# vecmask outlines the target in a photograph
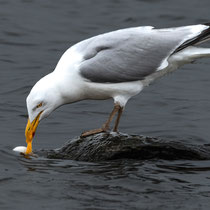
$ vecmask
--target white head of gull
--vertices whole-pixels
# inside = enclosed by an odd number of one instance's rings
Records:
[[[200,48],[193,46],[210,39],[210,28],[209,24],[200,24],[198,25],[186,26],[173,28],[155,29],[152,26],[131,28],[124,29],[96,36],[80,42],[71,47],[64,53],[53,72],[44,77],[35,84],[27,98],[27,106],[29,119],[25,131],[27,146],[25,154],[32,154],[32,140],[39,122],[41,120],[45,118],[54,110],[62,105],[88,99],[102,100],[106,99],[113,98],[114,102],[114,107],[108,119],[102,127],[97,129],[82,133],[82,137],[102,132],[108,131],[110,122],[117,113],[117,116],[113,130],[117,131],[121,115],[128,100],[133,96],[141,92],[143,88],[156,79],[168,73],[173,71],[185,63],[189,63],[196,59],[201,57],[210,56],[210,49]]]

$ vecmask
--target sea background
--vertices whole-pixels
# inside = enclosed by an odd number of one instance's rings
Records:
[[[0,0],[0,209],[61,209],[102,210],[168,209],[209,209],[210,203],[210,161],[198,161],[182,160],[170,161],[157,159],[153,160],[120,160],[92,163],[67,160],[52,160],[40,157],[27,159],[11,151],[14,147],[25,144],[24,130],[27,121],[26,98],[31,88],[41,77],[53,71],[61,55],[72,45],[80,41],[95,35],[123,28],[148,25],[158,28],[178,26],[210,22],[210,0],[178,0],[174,1],[170,0],[67,0]],[[160,79],[150,86],[144,89],[141,94],[132,98],[127,105],[120,124],[120,130],[124,133],[159,137],[167,140],[188,143],[197,145],[210,143],[210,59],[205,58],[184,66],[179,70]],[[34,150],[47,149],[52,149],[60,147],[69,139],[79,135],[83,131],[95,128],[104,123],[113,105],[112,99],[107,101],[83,101],[61,107],[40,123],[33,144]],[[210,42],[204,46],[210,47]]]

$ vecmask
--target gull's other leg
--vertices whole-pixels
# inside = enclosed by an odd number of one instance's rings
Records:
[[[118,111],[118,115],[116,121],[115,120],[115,125],[113,131],[116,132],[118,131],[118,127],[121,116],[123,111],[123,107],[120,107]]]
[[[104,130],[105,131],[109,129],[109,126],[114,117],[117,112],[119,112],[120,108],[121,108],[119,104],[115,104],[113,109],[108,119],[104,125],[102,127]]]
[[[116,103],[114,106],[114,107],[110,115],[109,116],[108,120],[106,122],[102,127],[102,128],[92,130],[85,132],[82,133],[81,136],[84,137],[99,133],[104,132],[106,132],[109,128],[109,126],[111,122],[113,119],[113,118],[118,111],[118,117],[117,119],[119,118],[119,111],[121,108],[121,106],[120,105]],[[117,120],[115,121],[118,121],[118,125],[119,124],[119,120]],[[115,126],[116,128],[116,125]]]

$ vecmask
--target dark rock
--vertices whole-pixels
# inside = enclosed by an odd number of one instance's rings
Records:
[[[97,134],[87,137],[77,137],[69,141],[62,147],[58,149],[52,150],[44,150],[35,152],[39,155],[54,159],[67,159],[85,161],[99,161],[119,159],[127,158],[128,159],[138,159],[142,160],[149,159],[157,159],[176,160],[180,159],[193,160],[206,160],[210,159],[210,145],[200,145],[184,144],[180,142],[174,142],[163,140],[158,138],[141,136],[135,135],[130,135],[119,133],[100,133],[102,134]]]

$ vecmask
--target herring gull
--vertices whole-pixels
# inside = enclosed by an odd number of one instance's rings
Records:
[[[198,58],[205,57],[210,57],[210,49],[205,48],[194,46],[210,39],[210,23],[202,24],[170,28],[156,29],[151,26],[128,28],[115,31],[103,34],[87,39],[76,44],[71,47],[63,54],[54,71],[41,79],[35,84],[27,98],[28,121],[25,132],[27,145],[27,150],[23,149],[25,154],[32,154],[32,140],[40,120],[44,119],[54,110],[62,105],[72,103],[86,99],[103,100],[113,98],[114,102],[114,107],[108,119],[101,128],[96,129],[82,133],[82,137],[102,132],[109,131],[109,125],[115,115],[117,115],[113,131],[117,132],[120,119],[124,108],[128,100],[142,91],[144,87],[148,85],[156,79],[163,76],[169,72],[173,71],[184,64],[189,63]]]

